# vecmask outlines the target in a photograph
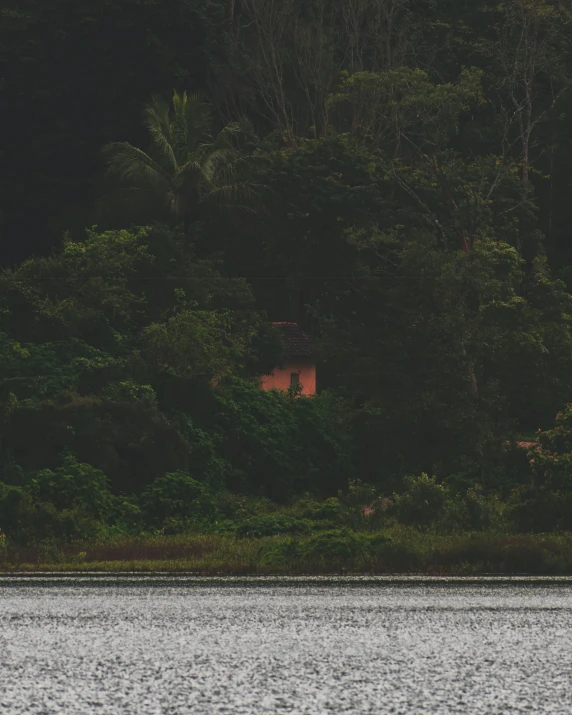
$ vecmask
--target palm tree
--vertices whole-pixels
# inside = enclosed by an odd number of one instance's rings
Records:
[[[212,137],[212,114],[210,105],[197,94],[178,94],[175,90],[171,105],[162,98],[155,95],[144,110],[144,123],[151,137],[148,153],[127,142],[113,142],[104,147],[107,163],[107,174],[119,180],[121,200],[136,206],[147,206],[158,198],[178,220],[183,222],[186,233],[201,207],[213,206],[227,208],[234,206],[246,207],[255,193],[252,184],[240,179],[249,162],[238,155],[237,140],[248,128],[245,120],[225,126],[216,137]]]

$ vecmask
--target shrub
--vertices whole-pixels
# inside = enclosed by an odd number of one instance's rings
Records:
[[[267,536],[273,536],[283,534],[297,535],[308,534],[312,526],[311,521],[300,519],[285,514],[275,513],[270,515],[256,516],[252,517],[244,521],[236,527],[236,532],[239,536],[259,538]]]
[[[350,481],[347,493],[339,492],[339,498],[343,522],[347,526],[353,529],[374,531],[383,526],[386,514],[383,501],[380,496],[377,488],[357,480]]]
[[[296,501],[292,508],[293,512],[300,517],[315,521],[328,522],[333,526],[341,523],[343,516],[343,507],[339,499],[334,497],[329,498],[323,501],[318,501],[314,499],[307,493],[304,497]]]
[[[141,494],[140,501],[141,508],[147,523],[160,527],[166,526],[170,533],[177,533],[191,529],[193,524],[214,519],[217,510],[214,498],[208,486],[194,479],[185,472],[174,472],[158,478]]]
[[[347,567],[358,568],[371,558],[373,549],[379,546],[381,538],[373,542],[370,537],[344,528],[339,530],[333,530],[317,533],[303,540],[300,545],[300,555],[312,564],[330,567]]]
[[[400,522],[424,528],[431,526],[444,519],[448,492],[444,486],[437,483],[435,478],[424,473],[418,477],[408,477],[404,479],[406,490],[401,494],[394,494],[393,512]]]
[[[238,521],[246,519],[253,516],[276,512],[278,508],[276,504],[267,498],[261,498],[251,497],[226,491],[223,491],[217,494],[217,507],[219,512],[225,519]]]
[[[503,512],[503,505],[496,496],[486,496],[478,485],[467,490],[464,495],[456,495],[447,500],[444,505],[442,520],[435,525],[446,532],[457,531],[491,531],[507,527]]]
[[[104,473],[88,464],[78,462],[71,453],[67,452],[62,457],[61,466],[53,470],[45,469],[36,472],[30,481],[28,487],[28,491],[34,501],[38,503],[51,503],[58,511],[80,509],[84,514],[98,520],[104,520],[111,514],[114,503],[114,498],[109,489],[109,482]]]
[[[467,490],[464,498],[465,512],[466,516],[465,521],[459,524],[459,529],[487,531],[505,527],[505,521],[503,511],[503,505],[496,496],[485,496],[479,487],[474,487]]]
[[[288,538],[284,540],[263,545],[258,553],[260,565],[268,567],[285,568],[292,569],[299,564],[300,554],[300,541],[296,538]]]
[[[23,488],[0,484],[0,526],[10,543],[25,545],[37,544],[48,539],[64,542],[95,538],[102,534],[104,527],[103,523],[94,518],[79,507],[69,509],[59,510],[50,502],[35,502],[29,493]]]
[[[572,530],[572,493],[528,486],[515,490],[509,500],[508,517],[517,531],[539,533],[563,530]]]
[[[145,528],[144,516],[141,508],[134,498],[122,497],[117,497],[115,501],[112,521],[113,529],[116,534],[128,534],[139,533]]]
[[[266,496],[284,504],[304,489],[310,489],[318,493],[328,490],[337,490],[347,479],[347,474],[351,472],[351,447],[347,429],[335,422],[343,407],[332,395],[320,395],[312,398],[294,399],[278,390],[261,391],[256,382],[227,377],[221,381],[215,391],[217,405],[211,416],[209,429],[216,435],[220,446],[220,454],[232,465],[226,483],[230,490]]]

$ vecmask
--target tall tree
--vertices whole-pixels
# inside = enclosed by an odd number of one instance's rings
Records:
[[[274,129],[279,131],[291,145],[297,136],[324,137],[329,125],[328,96],[336,87],[343,72],[388,70],[404,64],[411,53],[412,38],[408,0],[284,0],[242,0],[240,41],[232,43],[230,57],[246,80],[241,83],[242,99]]]
[[[253,187],[238,173],[248,162],[239,155],[237,140],[246,126],[236,123],[225,126],[219,134],[212,137],[212,109],[200,96],[174,92],[171,106],[160,97],[154,97],[145,109],[144,122],[151,140],[147,153],[127,142],[112,142],[104,148],[107,158],[108,173],[119,180],[120,199],[131,204],[136,211],[152,205],[163,204],[176,219],[182,221],[187,233],[202,207],[220,207],[243,206],[246,200],[253,195]]]
[[[223,0],[107,0],[103,2],[79,2],[75,0],[52,0],[48,3],[31,0],[5,0],[0,3],[0,103],[2,107],[2,131],[0,135],[0,209],[3,219],[0,261],[10,264],[60,244],[62,233],[68,229],[80,235],[86,225],[94,224],[93,207],[101,164],[101,146],[109,141],[128,139],[137,145],[145,138],[140,124],[141,106],[151,96],[174,87],[206,92],[211,84],[211,68],[217,54],[219,6]]]
[[[507,0],[496,7],[496,16],[493,26],[495,38],[491,40],[483,39],[480,43],[492,63],[491,67],[494,78],[493,86],[497,93],[497,100],[504,123],[504,139],[512,146],[518,146],[517,155],[520,161],[522,181],[527,184],[535,161],[532,150],[539,125],[546,119],[564,93],[572,89],[572,69],[569,64],[570,52],[572,48],[572,5],[569,0],[558,2],[551,0]]]
[[[385,73],[357,73],[343,83],[340,94],[332,99],[332,115],[344,133],[319,140],[300,140],[297,147],[276,150],[268,156],[269,167],[265,180],[280,198],[263,233],[264,244],[292,283],[305,288],[322,350],[321,384],[334,386],[363,405],[364,452],[374,459],[363,472],[371,474],[378,470],[429,469],[446,454],[451,470],[455,458],[465,455],[481,460],[498,437],[540,426],[572,389],[567,373],[570,362],[570,299],[561,283],[553,281],[542,258],[526,267],[515,248],[518,236],[532,244],[537,233],[527,207],[520,206],[521,180],[516,163],[495,155],[467,156],[451,149],[462,117],[471,113],[482,97],[478,73],[464,73],[457,83],[433,83],[424,72],[402,69]]]

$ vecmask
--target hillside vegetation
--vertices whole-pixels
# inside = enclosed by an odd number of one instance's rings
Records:
[[[394,557],[406,531],[417,544],[461,538],[497,552],[503,543],[544,544],[549,532],[558,553],[567,554],[572,517],[572,247],[569,241],[572,151],[572,0],[509,0],[499,3],[438,0],[121,0],[101,2],[9,0],[0,11],[0,102],[4,110],[0,152],[0,559],[7,564],[60,560],[108,545],[206,538],[239,550],[257,540],[256,570],[336,567],[429,569],[443,556]],[[287,358],[272,321],[296,321],[314,337],[319,389],[315,397],[260,390],[260,379]],[[547,570],[567,571],[567,555]],[[477,568],[505,562],[497,555]]]

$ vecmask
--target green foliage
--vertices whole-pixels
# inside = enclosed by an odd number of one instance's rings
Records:
[[[572,529],[572,405],[567,404],[563,410],[557,414],[554,426],[549,429],[539,431],[528,452],[528,459],[530,463],[530,481],[514,489],[509,502],[509,515],[518,530],[526,532],[542,532]]]
[[[540,487],[529,486],[515,490],[508,504],[508,515],[518,532],[544,533],[562,531],[570,531],[572,527],[572,496],[569,492],[552,490]]]
[[[315,521],[328,523],[332,527],[342,522],[343,516],[343,506],[339,499],[335,497],[331,497],[322,501],[318,501],[307,494],[306,496],[296,501],[293,507],[294,513],[303,518]]]
[[[191,220],[196,219],[197,212],[203,205],[218,209],[238,205],[253,194],[253,190],[238,173],[247,160],[239,157],[237,142],[249,127],[239,123],[228,124],[213,140],[212,133],[212,107],[197,94],[179,93],[175,90],[170,107],[160,96],[155,96],[145,108],[144,123],[152,142],[147,153],[127,142],[112,142],[105,147],[109,175],[118,178],[120,202],[124,207],[132,202],[135,213],[130,217],[136,220],[149,215],[149,206],[154,206],[156,215],[161,215],[161,206],[165,205],[174,216],[184,222],[185,230],[189,230]],[[108,196],[103,206],[109,208],[110,200]]]
[[[259,538],[267,536],[274,536],[282,534],[299,535],[304,534],[309,532],[312,526],[311,522],[308,520],[301,519],[285,514],[276,513],[262,516],[253,516],[238,525],[236,532],[239,536]]]
[[[511,436],[516,426],[527,431],[545,423],[572,390],[570,356],[570,297],[560,282],[553,279],[539,256],[530,267],[516,248],[526,243],[528,253],[538,250],[538,234],[530,207],[523,203],[518,172],[493,155],[464,158],[448,146],[438,148],[436,157],[402,136],[397,155],[366,150],[358,137],[334,134],[319,140],[300,140],[291,148],[269,146],[264,154],[266,182],[279,199],[259,222],[260,241],[266,253],[264,262],[251,250],[243,270],[259,265],[259,277],[270,275],[287,279],[287,288],[307,304],[307,316],[314,322],[322,388],[329,387],[354,403],[353,433],[358,437],[358,475],[373,484],[385,480],[389,490],[404,473],[438,470],[446,477],[461,458],[495,461],[500,440]],[[260,288],[259,299],[281,311],[291,310],[285,290],[280,299]],[[442,126],[446,136],[453,136],[465,110],[460,96],[448,126]],[[240,231],[235,242],[237,247],[249,246],[250,238]],[[425,78],[427,93],[438,93],[438,87]],[[232,262],[245,259],[230,247]]]
[[[419,478],[408,477],[404,480],[406,489],[403,493],[394,495],[394,508],[398,519],[404,523],[422,527],[427,527],[441,520],[444,515],[447,498],[447,491],[445,487],[437,483],[435,478],[423,473]]]
[[[133,231],[126,230],[97,233],[93,230],[86,231],[84,240],[76,241],[66,238],[61,252],[50,257],[29,259],[14,271],[8,271],[3,275],[0,287],[5,301],[4,319],[7,325],[25,340],[43,342],[73,338],[98,339],[108,344],[116,337],[116,330],[128,330],[136,324],[144,300],[130,281],[145,272],[153,261],[147,245],[148,229],[141,228]]]
[[[404,479],[405,490],[401,493],[393,495],[393,501],[388,512],[401,523],[423,529],[435,529],[446,532],[457,531],[503,531],[507,526],[504,511],[504,504],[493,494],[487,496],[479,485],[472,486],[463,493],[454,493],[445,485],[438,483],[435,477],[429,477],[426,473],[418,477],[408,477]]]
[[[35,502],[51,503],[59,512],[68,509],[79,509],[97,520],[104,520],[110,516],[114,505],[114,500],[109,488],[109,481],[103,473],[90,465],[78,463],[75,457],[69,453],[65,453],[62,458],[60,466],[53,470],[49,469],[41,470],[34,474],[27,487],[27,491]]]
[[[351,469],[351,443],[342,429],[334,424],[337,410],[342,409],[342,403],[336,403],[327,395],[314,398],[294,399],[278,391],[262,391],[255,383],[229,378],[221,382],[215,393],[216,404],[213,416],[213,427],[221,445],[221,451],[232,465],[228,485],[236,491],[244,491],[284,501],[309,487],[319,492],[342,487]]]
[[[140,500],[141,508],[146,518],[147,523],[160,527],[166,527],[171,533],[191,528],[204,521],[212,520],[216,513],[216,504],[213,496],[206,485],[194,479],[185,472],[173,472],[157,478],[141,495]]]
[[[286,564],[301,559],[325,569],[359,563],[421,563],[417,548],[374,541],[381,529],[419,529],[425,534],[569,530],[572,460],[572,405],[572,297],[552,267],[566,280],[570,261],[568,221],[572,68],[569,24],[572,2],[510,0],[494,7],[483,3],[394,3],[387,23],[378,0],[274,3],[215,0],[110,0],[93,7],[70,0],[10,0],[0,12],[0,93],[6,124],[0,143],[5,180],[0,187],[0,229],[4,254],[0,283],[0,527],[10,542],[53,544],[90,535],[209,530],[275,540],[261,558]],[[319,394],[306,399],[298,390],[262,392],[259,380],[288,358],[271,321],[297,320],[315,336]],[[518,436],[536,434],[539,445],[527,458],[514,447]],[[82,232],[99,215],[103,226]]]
[[[335,531],[327,531],[313,535],[301,543],[300,548],[302,555],[310,561],[326,566],[348,566],[352,563],[359,563],[364,561],[368,554],[368,548],[370,541],[363,535],[342,529]]]
[[[330,570],[359,569],[391,557],[392,547],[391,538],[382,534],[364,534],[344,528],[335,530],[322,531],[300,539],[291,538],[262,546],[261,563],[268,566],[292,566],[296,563],[303,563],[309,569]]]
[[[143,345],[151,360],[161,368],[173,371],[175,375],[185,378],[219,379],[226,374],[239,372],[249,343],[256,333],[251,326],[245,326],[241,332],[237,331],[238,326],[234,325],[231,311],[204,311],[183,309],[165,323],[148,325],[142,332]]]
[[[0,522],[10,543],[29,545],[36,544],[51,540],[66,543],[82,539],[95,539],[105,533],[104,525],[86,513],[82,507],[78,508],[58,510],[49,502],[36,502],[24,488],[0,484]]]
[[[395,154],[398,146],[405,136],[415,151],[435,151],[435,147],[447,146],[458,131],[461,113],[468,111],[484,101],[481,83],[482,71],[475,69],[462,71],[458,82],[435,84],[431,82],[427,73],[417,68],[402,67],[382,73],[364,71],[346,75],[342,81],[338,92],[329,97],[328,103],[339,115],[345,128],[359,132],[360,138],[373,148],[382,148]]]
[[[0,545],[0,561],[5,571],[78,571],[123,572],[127,569],[140,572],[189,572],[218,576],[221,572],[238,575],[253,574],[363,574],[428,573],[446,575],[534,574],[539,575],[569,575],[572,569],[571,535],[533,535],[503,536],[486,534],[476,535],[431,536],[424,532],[401,528],[390,531],[391,541],[383,533],[369,539],[373,546],[367,559],[348,562],[333,559],[314,561],[300,553],[300,539],[289,537],[267,537],[263,539],[238,539],[224,535],[187,534],[170,536],[155,534],[133,537],[113,536],[91,542],[61,545],[52,539],[22,549],[7,540],[5,548]]]
[[[259,498],[231,492],[226,489],[218,494],[218,508],[220,515],[229,520],[241,521],[253,516],[265,515],[273,513],[278,510],[278,505],[269,499],[264,497]]]
[[[538,486],[553,490],[561,490],[570,491],[572,487],[572,404],[567,404],[563,410],[557,414],[554,428],[538,432],[537,439],[538,448],[531,449],[530,456],[534,476]]]
[[[436,525],[445,531],[494,532],[506,532],[509,526],[508,511],[505,503],[500,500],[495,494],[485,495],[478,484],[471,488],[467,489],[465,493],[451,496],[447,502],[444,515],[441,524]]]

